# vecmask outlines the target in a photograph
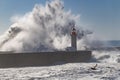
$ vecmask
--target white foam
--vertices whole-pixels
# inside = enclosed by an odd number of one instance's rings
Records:
[[[75,15],[70,12],[72,11],[65,11],[64,9],[64,5],[62,1],[58,0],[52,0],[51,2],[47,2],[45,6],[43,6],[39,4],[35,5],[35,6],[32,11],[26,13],[25,15],[21,16],[16,16],[16,15],[11,18],[13,23],[7,31],[2,35],[4,37],[0,37],[0,50],[5,51],[15,51],[19,52],[30,51],[44,51],[59,50],[64,49],[69,46],[70,46],[70,32],[72,27],[78,22],[80,18],[79,15]],[[80,45],[80,37],[82,32],[85,32],[78,26],[76,26],[77,30],[78,38],[78,44]],[[86,32],[85,35],[87,34]],[[79,46],[78,49],[80,48]]]
[[[94,61],[105,63],[120,63],[120,51],[93,51],[93,55]]]

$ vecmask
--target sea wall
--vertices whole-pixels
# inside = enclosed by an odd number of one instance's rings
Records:
[[[61,51],[59,52],[41,52],[37,53],[39,52],[35,53],[36,52],[32,53],[9,53],[11,52],[6,53],[8,52],[4,53],[0,52],[0,68],[4,68],[15,67],[19,67],[34,66],[45,66],[52,65],[58,63],[66,63],[81,62],[86,62],[90,60],[91,56],[91,51],[81,51],[69,52]]]

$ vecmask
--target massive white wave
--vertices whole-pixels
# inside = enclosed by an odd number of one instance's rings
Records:
[[[72,15],[70,11],[65,11],[64,9],[63,2],[62,2],[58,0],[55,0],[51,2],[47,2],[45,6],[39,5],[35,5],[35,6],[32,11],[27,13],[23,16],[19,17],[20,16],[16,16],[12,18],[14,23],[10,27],[1,37],[0,35],[0,50],[5,51],[15,51],[19,52],[30,51],[43,51],[60,50],[65,48],[70,45],[70,31],[72,26],[78,23],[76,22],[79,21],[79,16]],[[3,80],[9,79],[20,80],[35,80],[33,79],[39,80],[37,79],[43,80],[41,79],[50,80],[68,80],[66,79],[73,80],[89,80],[87,79],[96,80],[120,80],[120,53],[119,51],[93,51],[93,55],[92,59],[90,63],[70,63],[61,65],[49,66],[36,67],[16,68],[0,69],[0,79]],[[79,30],[78,33],[78,49],[80,49],[82,44],[84,47],[87,43],[87,46],[91,47],[91,46],[96,48],[102,45],[103,46],[99,41],[95,42],[90,40],[87,40],[86,36],[85,38],[81,40],[81,32],[83,32],[83,30],[77,26],[75,27]],[[94,70],[89,69],[96,64],[98,64],[97,68],[98,69]],[[80,44],[82,40],[83,42],[84,43]]]
[[[47,2],[45,6],[39,4],[35,5],[35,6],[32,11],[27,13],[23,16],[16,16],[12,17],[12,21],[14,22],[6,32],[1,36],[0,37],[0,50],[5,51],[15,51],[19,52],[26,51],[43,51],[60,50],[64,49],[69,46],[70,46],[70,32],[73,25],[76,25],[80,18],[79,15],[74,15],[70,12],[72,11],[65,11],[64,9],[64,5],[62,1],[58,0],[52,0],[51,2]],[[77,27],[78,39],[78,43],[80,46],[81,33],[83,33],[88,34],[82,30],[78,25]],[[80,49],[80,48],[81,47],[77,48]]]

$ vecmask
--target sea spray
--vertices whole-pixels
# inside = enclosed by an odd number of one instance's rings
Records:
[[[120,63],[120,51],[116,50],[114,51],[93,51],[92,55],[93,57],[92,58],[92,62],[106,63]]]
[[[27,13],[23,16],[16,16],[12,17],[12,22],[15,22],[10,27],[0,38],[0,50],[5,51],[13,51],[17,52],[32,51],[50,51],[59,50],[63,50],[67,47],[70,46],[70,34],[71,28],[75,25],[76,25],[79,20],[79,15],[73,15],[69,9],[69,11],[65,11],[64,8],[64,4],[62,1],[58,0],[52,0],[51,2],[47,2],[45,6],[39,5],[40,4],[35,5],[35,6],[32,11]],[[80,44],[81,34],[85,33],[85,35],[89,34],[84,32],[79,26],[76,26],[78,38],[78,45]],[[80,49],[79,47],[78,49]]]

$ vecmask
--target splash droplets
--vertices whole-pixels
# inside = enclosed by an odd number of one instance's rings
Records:
[[[52,0],[51,2],[47,2],[45,6],[40,5],[36,4],[32,11],[25,14],[24,16],[15,18],[14,20],[14,24],[10,26],[10,27],[7,32],[0,37],[1,41],[0,42],[0,50],[7,51],[14,51],[18,52],[31,51],[47,51],[60,50],[64,49],[70,45],[70,33],[72,25],[76,24],[76,21],[80,20],[78,15],[76,16],[70,13],[72,12],[68,11],[65,11],[64,9],[64,5],[62,1],[58,0]],[[78,31],[78,35],[81,34],[81,31]],[[75,27],[78,29],[79,29],[79,27]],[[78,39],[79,40],[80,40],[79,36]]]

